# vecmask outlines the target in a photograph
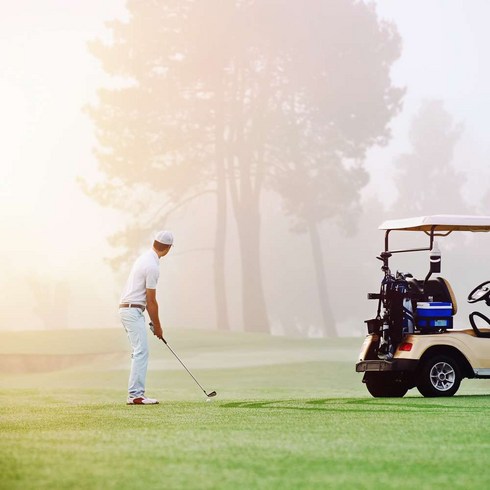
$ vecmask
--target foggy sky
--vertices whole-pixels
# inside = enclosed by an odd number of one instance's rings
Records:
[[[432,1],[416,0],[408,2],[395,2],[388,0],[376,0],[377,10],[381,18],[394,21],[403,40],[402,55],[392,68],[392,77],[394,84],[407,87],[403,112],[392,122],[393,138],[389,146],[380,151],[373,149],[367,159],[367,164],[372,176],[372,184],[365,189],[366,193],[383,193],[388,201],[394,199],[395,190],[384,184],[391,173],[391,162],[395,156],[409,147],[408,130],[411,119],[418,110],[422,101],[426,99],[441,99],[455,119],[464,124],[465,132],[461,142],[457,147],[454,165],[471,171],[466,193],[469,200],[477,200],[483,191],[482,186],[490,176],[486,162],[490,156],[490,145],[488,136],[490,105],[490,67],[486,60],[486,52],[490,37],[487,23],[490,13],[490,4],[484,0],[468,2],[450,1]]]
[[[37,1],[4,2],[0,24],[0,55],[4,61],[0,69],[2,152],[0,167],[1,242],[0,253],[2,300],[0,329],[45,327],[36,310],[36,284],[45,284],[42,302],[54,312],[60,302],[68,301],[70,310],[52,314],[55,321],[69,327],[106,327],[118,325],[116,308],[125,273],[115,276],[102,259],[114,253],[105,238],[124,225],[125,217],[119,212],[99,207],[82,193],[76,179],[79,175],[93,181],[98,178],[97,163],[92,151],[95,141],[93,127],[82,108],[96,99],[96,89],[112,83],[87,49],[87,40],[107,36],[104,21],[125,17],[124,1],[74,3],[47,0]],[[392,122],[393,137],[388,147],[370,150],[366,163],[372,179],[362,193],[366,198],[375,195],[389,203],[393,202],[396,192],[392,182],[394,157],[409,149],[408,131],[411,121],[425,99],[441,99],[456,121],[464,125],[465,131],[456,149],[454,166],[469,171],[465,191],[469,200],[477,201],[486,190],[489,174],[488,115],[490,111],[490,72],[486,53],[490,38],[487,22],[490,12],[488,1],[425,1],[395,2],[388,0],[377,0],[379,17],[395,22],[403,42],[402,56],[392,68],[393,85],[407,87],[402,113]],[[207,232],[205,215],[200,229],[188,230],[186,218],[198,208],[176,214],[171,226],[176,235],[175,253],[162,266],[161,300],[164,324],[193,327],[212,327],[213,298],[208,278],[213,237]],[[294,270],[308,278],[313,274],[310,257],[297,253]],[[317,315],[314,289],[301,303],[314,324]],[[288,235],[287,224],[278,222],[278,239],[291,241],[301,250],[302,238]],[[265,278],[269,301],[274,301],[274,278],[269,271]],[[337,311],[344,334],[360,331],[357,325],[341,323],[342,311]],[[233,233],[228,243],[231,264],[237,259]],[[382,235],[373,227],[374,255],[382,243]],[[237,288],[239,271],[229,273],[229,286],[232,291]],[[230,311],[239,311],[238,294],[230,294]],[[264,245],[267,255],[275,247],[270,237]],[[373,256],[373,277],[377,280],[378,266]],[[282,307],[280,302],[271,307],[272,314]],[[238,316],[233,316],[235,327],[240,328]]]

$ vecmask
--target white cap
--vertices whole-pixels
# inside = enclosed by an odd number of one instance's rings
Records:
[[[173,236],[172,232],[165,230],[161,231],[156,234],[154,240],[160,243],[167,245],[172,245],[173,243]]]

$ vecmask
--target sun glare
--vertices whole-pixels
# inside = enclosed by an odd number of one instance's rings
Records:
[[[27,114],[27,103],[22,91],[8,82],[0,81],[0,106],[2,109],[0,117],[0,132],[2,135],[2,156],[0,162],[0,188],[2,194],[9,194],[11,190],[12,179],[15,166],[19,161],[21,157],[21,147],[23,127]]]

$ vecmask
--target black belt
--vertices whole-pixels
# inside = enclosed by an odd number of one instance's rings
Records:
[[[124,303],[126,304],[121,304],[120,303],[119,308],[138,308],[142,310],[143,311],[145,311],[146,307],[144,305],[138,304],[128,303]]]

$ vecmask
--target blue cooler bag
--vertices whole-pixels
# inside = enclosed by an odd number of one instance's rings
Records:
[[[452,303],[448,302],[418,302],[416,310],[416,324],[419,329],[449,329],[453,328],[452,307]]]

